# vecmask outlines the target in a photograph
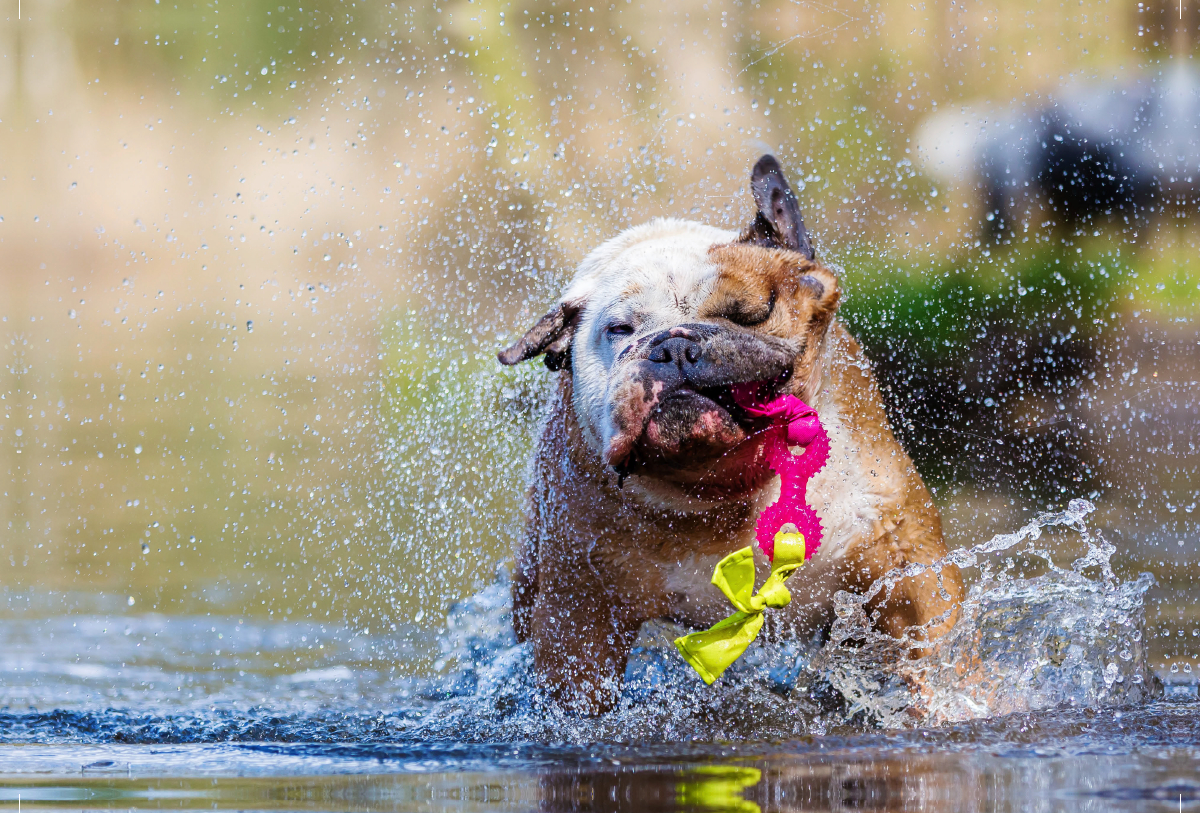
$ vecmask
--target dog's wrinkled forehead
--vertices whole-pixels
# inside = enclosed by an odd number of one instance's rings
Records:
[[[728,242],[735,236],[730,232],[696,223],[674,220],[660,220],[632,229],[598,248],[583,263],[564,298],[586,298],[589,304],[581,327],[588,332],[613,320],[635,320],[641,328],[692,316],[717,283],[718,269],[707,252],[714,244]]]

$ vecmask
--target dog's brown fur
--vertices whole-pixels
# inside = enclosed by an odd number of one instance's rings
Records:
[[[532,641],[536,669],[547,688],[569,707],[588,714],[603,711],[616,702],[628,654],[643,622],[665,617],[698,627],[712,625],[731,610],[716,588],[705,584],[717,559],[750,543],[758,511],[771,500],[769,472],[753,463],[753,443],[739,443],[723,459],[744,451],[747,475],[722,492],[719,483],[706,483],[704,473],[716,469],[699,463],[700,474],[671,482],[688,505],[654,497],[654,482],[632,493],[588,436],[575,404],[572,368],[567,364],[559,374],[556,394],[539,438],[533,467],[527,530],[514,573],[513,616],[518,639]],[[834,521],[818,554],[789,581],[794,600],[773,616],[768,631],[778,636],[806,634],[830,623],[833,592],[843,589],[861,593],[889,570],[912,562],[929,563],[945,554],[938,512],[910,459],[894,438],[862,348],[835,318],[840,291],[836,275],[812,258],[801,223],[799,245],[779,247],[744,233],[740,240],[710,248],[708,257],[718,268],[716,285],[696,310],[696,319],[754,325],[751,330],[788,341],[798,351],[784,390],[817,407],[828,428],[837,425],[830,462],[813,482],[808,499],[824,518],[851,489],[871,495],[867,521]],[[919,635],[937,636],[952,624],[963,589],[957,569],[947,566],[940,573],[904,579],[874,607],[877,626],[895,636],[920,626]],[[522,341],[557,345],[558,359],[570,350],[565,324],[578,321],[577,314],[551,320],[546,336]],[[519,344],[510,353],[510,363],[533,354]]]

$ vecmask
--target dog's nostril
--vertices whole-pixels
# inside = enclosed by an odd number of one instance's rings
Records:
[[[671,337],[653,347],[647,355],[648,360],[655,363],[681,365],[696,365],[703,355],[703,348],[699,343],[680,337]]]

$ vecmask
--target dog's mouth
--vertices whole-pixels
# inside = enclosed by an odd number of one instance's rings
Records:
[[[734,383],[722,386],[690,389],[696,394],[707,399],[726,412],[734,422],[748,434],[754,434],[769,425],[769,420],[760,416],[752,415],[743,405],[749,403],[767,403],[782,393],[784,387],[792,377],[789,369],[783,374],[772,379]]]
[[[767,380],[735,382],[714,386],[696,387],[685,382],[659,394],[655,406],[645,416],[641,431],[626,446],[620,459],[610,459],[610,463],[622,481],[631,474],[652,474],[674,473],[681,469],[693,469],[726,457],[770,425],[769,419],[751,414],[742,404],[767,402],[780,394],[792,375],[788,372]]]

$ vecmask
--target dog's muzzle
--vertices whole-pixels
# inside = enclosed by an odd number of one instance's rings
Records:
[[[605,461],[623,474],[639,466],[677,462],[721,455],[744,440],[757,428],[755,419],[735,404],[732,386],[756,381],[777,389],[787,381],[798,353],[790,342],[737,327],[696,323],[676,326],[637,340],[618,357],[619,378],[609,397],[613,431],[605,450]]]

